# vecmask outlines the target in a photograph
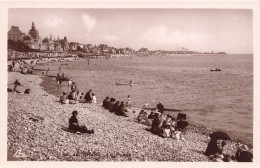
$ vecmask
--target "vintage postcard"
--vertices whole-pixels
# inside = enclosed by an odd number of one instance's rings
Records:
[[[178,2],[174,1],[160,2],[128,2],[124,1],[112,2],[107,1],[101,2],[86,1],[78,2],[53,2],[1,2],[1,74],[2,78],[1,89],[2,96],[1,130],[3,137],[1,144],[2,153],[1,164],[7,167],[38,167],[52,164],[56,167],[63,167],[69,164],[76,166],[115,166],[119,164],[125,167],[140,166],[161,166],[165,167],[180,166],[191,167],[195,162],[200,167],[240,167],[244,166],[253,167],[259,166],[259,146],[258,141],[259,121],[257,100],[259,100],[259,73],[257,65],[259,61],[259,28],[260,2]]]

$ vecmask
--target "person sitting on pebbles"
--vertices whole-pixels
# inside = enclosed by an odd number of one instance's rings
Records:
[[[86,126],[79,126],[78,120],[77,117],[78,113],[75,109],[72,113],[72,116],[69,120],[69,129],[72,130],[73,130],[77,133],[88,133],[93,134],[94,132],[93,128],[92,130],[87,130]]]
[[[141,110],[140,114],[139,112],[138,118],[137,118],[139,123],[144,124],[146,124],[148,119],[147,113],[143,110]]]
[[[102,108],[103,106],[106,110],[109,100],[109,97],[107,96],[103,101]]]
[[[86,103],[91,103],[93,99],[92,94],[92,90],[90,89],[86,94],[84,98]]]
[[[174,134],[175,130],[175,125],[176,127],[175,123],[175,119],[169,114],[168,114],[165,120],[164,120],[162,124],[163,132],[162,136],[165,138],[169,138],[170,137]]]
[[[24,86],[22,85],[21,84],[18,80],[17,78],[14,83],[13,92],[18,93],[22,93],[18,90],[18,86]]]
[[[114,104],[115,104],[116,99],[114,98],[110,98],[110,100],[107,105],[107,109],[111,112],[112,112]]]
[[[113,112],[116,114],[118,114],[119,108],[119,103],[121,102],[117,101],[113,106],[112,110],[110,111]]]
[[[66,92],[62,92],[64,93],[60,96],[60,103],[63,104],[68,104],[69,102],[69,100]]]
[[[155,115],[155,112],[154,111],[150,111],[152,112],[148,115],[148,119],[154,119]]]
[[[159,112],[156,112],[155,115],[154,120],[153,118],[152,124],[151,131],[153,134],[162,135],[162,125],[163,121],[162,123],[162,118]]]
[[[215,153],[222,154],[222,151],[225,145],[226,145],[226,141],[225,140],[217,139],[211,139],[209,143],[208,144],[208,145],[206,149],[206,155],[211,156],[209,155],[214,155],[217,154]]]
[[[253,160],[253,153],[249,151],[248,147],[246,145],[243,145],[239,146],[239,148],[236,153],[235,156],[237,162],[252,162]]]
[[[128,116],[126,114],[127,110],[125,106],[124,102],[121,102],[120,106],[119,107],[117,115]]]

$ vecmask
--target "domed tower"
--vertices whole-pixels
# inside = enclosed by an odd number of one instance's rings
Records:
[[[39,39],[39,33],[37,29],[36,31],[35,25],[33,20],[31,30],[30,29],[29,34],[33,37],[34,41],[38,41]]]

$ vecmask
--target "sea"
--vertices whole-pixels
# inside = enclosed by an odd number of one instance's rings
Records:
[[[102,102],[106,96],[112,97],[120,101],[125,101],[130,94],[132,107],[142,107],[147,100],[151,108],[155,106],[160,100],[165,108],[177,109],[186,114],[189,122],[196,125],[224,131],[233,136],[253,145],[253,55],[199,55],[195,56],[189,55],[166,55],[162,56],[155,56],[139,57],[135,56],[127,58],[78,60],[66,62],[56,62],[41,64],[37,65],[37,68],[46,70],[49,68],[48,76],[50,76],[64,73],[65,76],[69,76],[76,83],[79,90],[85,94],[90,88],[95,93],[98,102]],[[58,86],[54,78],[45,76],[42,85],[48,92],[58,96],[64,91],[69,92],[70,88],[68,87],[67,82],[63,82],[62,86]],[[134,85],[116,85],[116,82],[128,83],[131,79]],[[210,69],[215,69],[220,68],[221,72],[210,71]],[[179,112],[170,112],[176,117]]]

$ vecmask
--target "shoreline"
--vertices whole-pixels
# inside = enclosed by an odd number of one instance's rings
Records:
[[[49,160],[60,161],[64,160],[69,161],[173,161],[177,162],[186,161],[192,162],[211,161],[208,157],[203,154],[207,146],[208,141],[207,132],[191,125],[187,130],[184,136],[186,140],[177,142],[176,139],[164,139],[147,131],[148,126],[139,123],[134,119],[138,116],[132,116],[127,118],[115,115],[97,105],[81,103],[76,104],[60,105],[56,96],[47,93],[40,85],[43,80],[39,75],[24,75],[16,72],[8,73],[8,84],[12,83],[14,79],[18,79],[24,86],[19,89],[23,90],[29,87],[32,91],[30,95],[22,94],[8,93],[8,152],[13,155],[19,160]],[[79,110],[78,117],[80,124],[85,124],[89,129],[94,128],[95,134],[85,134],[79,135],[66,132],[60,128],[64,126],[67,127],[69,118],[73,110]],[[239,142],[229,141],[223,152],[228,154],[233,155]],[[30,121],[30,117],[44,119],[37,122]],[[17,151],[21,152],[17,158]]]

